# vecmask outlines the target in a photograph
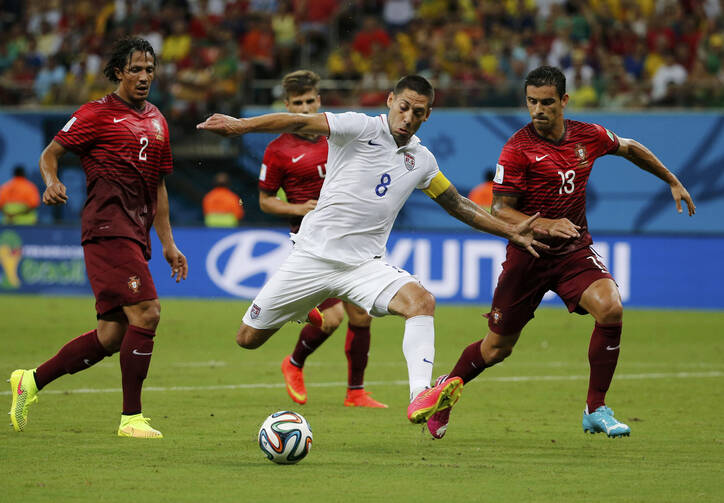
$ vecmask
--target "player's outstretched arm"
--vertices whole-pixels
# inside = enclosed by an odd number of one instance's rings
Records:
[[[188,272],[188,266],[187,259],[176,246],[172,233],[169,216],[169,207],[168,196],[164,178],[162,177],[159,181],[157,193],[157,209],[154,221],[154,227],[162,245],[163,254],[172,269],[171,277],[176,279],[177,284],[182,279],[186,280]]]
[[[681,200],[684,200],[687,206],[689,217],[695,214],[695,206],[691,197],[687,190],[674,174],[668,170],[660,160],[646,147],[635,140],[626,138],[619,138],[619,148],[614,154],[625,158],[644,170],[653,174],[668,184],[670,187],[673,199],[675,200],[677,211],[682,214]]]
[[[44,204],[49,205],[54,205],[65,204],[68,199],[66,192],[66,187],[60,181],[58,177],[58,160],[65,154],[66,150],[63,146],[53,140],[48,145],[41,154],[39,162],[39,166],[41,174],[46,186],[42,199]]]
[[[535,222],[539,217],[539,213],[513,225],[503,220],[492,215],[476,204],[460,194],[451,183],[446,190],[433,199],[452,216],[476,229],[509,239],[513,243],[527,250],[536,257],[540,256],[533,247],[548,248],[548,246],[535,240],[533,227]]]
[[[330,132],[328,123],[325,114],[314,114],[272,113],[250,118],[236,118],[222,114],[214,114],[203,122],[197,125],[197,129],[210,131],[227,137],[241,135],[254,132],[273,133],[293,133],[329,136]]]

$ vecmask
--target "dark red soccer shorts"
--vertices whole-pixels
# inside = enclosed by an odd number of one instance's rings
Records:
[[[509,244],[506,259],[494,293],[491,311],[485,315],[488,319],[489,330],[499,334],[511,334],[519,332],[534,316],[534,312],[548,290],[554,291],[565,303],[569,311],[581,314],[588,314],[578,303],[583,293],[593,282],[605,278],[614,279],[603,264],[598,254],[589,247],[583,248],[565,255],[534,257],[527,252]]]
[[[90,241],[83,244],[87,275],[96,299],[96,310],[99,317],[122,306],[131,305],[146,300],[157,299],[157,293],[141,245],[134,240],[123,238],[104,238]]]
[[[321,311],[323,311],[334,306],[335,305],[341,302],[342,302],[342,300],[337,298],[330,298],[325,300],[316,307]]]

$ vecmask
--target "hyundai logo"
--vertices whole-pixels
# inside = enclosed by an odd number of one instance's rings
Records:
[[[261,230],[237,232],[222,239],[213,246],[207,256],[206,263],[207,272],[212,281],[220,288],[226,292],[235,296],[245,298],[254,298],[264,284],[279,267],[291,252],[292,245],[287,236],[279,232]],[[259,253],[260,248],[265,251]],[[260,274],[265,277],[259,278]]]

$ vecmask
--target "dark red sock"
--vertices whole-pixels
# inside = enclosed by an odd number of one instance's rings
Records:
[[[307,323],[301,330],[297,344],[292,354],[293,364],[303,368],[306,358],[310,355],[331,335],[326,333],[319,329]]]
[[[345,352],[348,362],[348,389],[360,389],[364,388],[364,373],[368,360],[368,356],[370,345],[370,330],[369,326],[365,327],[348,324],[348,328],[345,343]]]
[[[480,348],[482,340],[471,344],[464,349],[460,357],[452,371],[450,372],[449,377],[461,377],[465,384],[479,375],[488,366],[483,359]]]
[[[39,366],[35,372],[35,381],[39,390],[54,380],[68,373],[72,374],[88,368],[111,354],[105,350],[98,339],[96,329],[75,338],[64,345],[55,356]]]
[[[618,360],[622,327],[622,323],[606,324],[596,323],[591,337],[588,354],[590,369],[590,375],[587,399],[588,412],[593,412],[599,407],[605,404],[605,396],[611,382]]]
[[[155,331],[135,326],[129,325],[120,348],[120,362],[122,378],[123,398],[123,415],[130,415],[141,413],[141,395],[143,382],[147,375],[153,350]]]

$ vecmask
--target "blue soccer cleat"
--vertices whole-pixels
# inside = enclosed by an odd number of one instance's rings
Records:
[[[630,427],[614,418],[614,411],[604,405],[599,407],[592,413],[587,413],[585,410],[583,414],[582,425],[584,432],[589,432],[593,434],[598,433],[606,433],[608,437],[612,438],[625,436],[629,436],[631,431]]]

